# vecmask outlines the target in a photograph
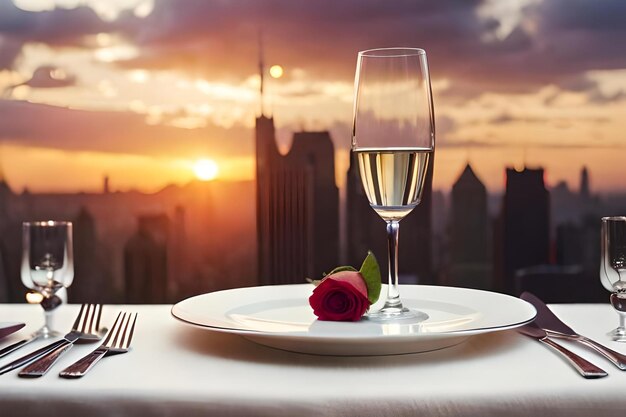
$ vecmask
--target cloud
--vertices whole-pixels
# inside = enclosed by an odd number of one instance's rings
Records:
[[[15,6],[11,0],[0,0],[0,70],[12,68],[24,44],[31,42],[41,42],[55,47],[78,46],[85,46],[85,36],[104,32],[116,31],[115,25],[100,19],[93,9],[83,6],[71,9],[57,8],[52,10],[36,12],[22,10]]]
[[[14,63],[19,55],[22,47],[22,43],[6,36],[3,36],[0,31],[0,70],[9,69],[13,67]]]
[[[73,75],[58,67],[52,66],[41,66],[34,71],[30,79],[24,82],[7,87],[2,95],[6,97],[10,96],[11,91],[17,87],[26,86],[33,88],[60,88],[75,85],[76,81],[76,77]]]
[[[519,123],[535,123],[542,124],[540,123],[566,124],[570,124],[575,121],[579,122],[602,123],[607,123],[610,119],[608,117],[586,116],[588,117],[578,116],[574,118],[565,117],[543,116],[519,115],[514,115],[508,112],[501,112],[501,113],[487,120],[486,123],[494,125],[503,125],[516,122]],[[476,122],[481,123],[481,119]]]
[[[497,20],[480,16],[477,12],[483,1],[412,1],[382,2],[374,0],[321,1],[311,2],[285,0],[216,2],[162,0],[157,2],[153,13],[141,22],[130,15],[119,22],[120,31],[140,46],[140,56],[119,64],[129,67],[162,68],[180,68],[209,77],[243,78],[256,71],[258,30],[262,28],[267,62],[278,62],[286,68],[305,68],[312,78],[348,81],[353,77],[357,51],[368,48],[403,45],[421,46],[427,50],[434,78],[449,79],[452,87],[443,95],[470,97],[489,91],[520,93],[534,91],[547,84],[556,84],[564,79],[580,77],[588,70],[626,67],[626,57],[621,51],[622,43],[615,40],[626,38],[626,25],[619,25],[616,16],[625,16],[624,1],[608,0],[600,4],[594,1],[545,0],[524,8],[520,23],[503,39],[484,40],[500,26]]]
[[[16,144],[68,150],[76,150],[177,157],[192,157],[209,152],[217,157],[225,157],[253,153],[252,133],[249,128],[237,125],[227,129],[207,123],[204,127],[196,129],[183,129],[170,126],[145,124],[145,116],[136,113],[107,111],[85,111],[12,100],[0,100],[0,141]]]
[[[227,2],[192,0],[156,0],[154,10],[146,18],[139,18],[130,11],[122,12],[117,20],[105,23],[91,8],[57,9],[36,13],[19,10],[8,0],[0,0],[0,35],[15,42],[45,42],[53,46],[84,45],[86,35],[102,32],[114,32],[122,35],[140,49],[138,57],[116,63],[127,68],[181,69],[202,77],[241,80],[257,71],[258,35],[262,29],[267,63],[281,63],[286,69],[305,68],[314,79],[348,81],[353,78],[357,51],[374,47],[406,45],[423,47],[427,50],[434,78],[450,80],[451,87],[445,95],[472,96],[488,91],[511,92],[529,92],[551,83],[556,84],[565,79],[580,77],[588,70],[626,67],[626,55],[621,51],[626,32],[622,17],[626,15],[626,2],[619,0],[544,0],[522,8],[519,22],[504,39],[493,36],[501,22],[478,12],[485,2],[480,0],[408,1],[383,2],[376,0],[318,0],[314,2],[285,0],[240,0]],[[0,65],[9,65],[15,58],[15,51],[0,57]]]

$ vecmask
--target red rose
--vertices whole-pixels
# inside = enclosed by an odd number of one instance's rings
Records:
[[[358,321],[365,313],[370,305],[367,293],[367,287],[361,273],[354,271],[343,271],[325,277],[315,289],[309,299],[309,302],[319,320],[336,321]]]

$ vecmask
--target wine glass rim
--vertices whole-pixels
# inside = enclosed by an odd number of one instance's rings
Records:
[[[626,216],[608,216],[600,218],[603,221],[626,221]]]
[[[24,227],[25,226],[34,227],[32,226],[39,227],[50,227],[69,226],[73,225],[71,221],[64,221],[48,220],[46,221],[26,221],[22,223]]]
[[[377,48],[360,51],[358,53],[358,57],[379,58],[389,58],[400,57],[415,56],[426,55],[426,51],[420,48],[404,47],[393,47],[391,48]]]

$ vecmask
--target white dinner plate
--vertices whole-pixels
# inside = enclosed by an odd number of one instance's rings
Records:
[[[238,334],[256,343],[284,350],[323,355],[347,355],[352,356],[402,354],[430,351],[455,345],[474,335],[515,328],[533,320],[536,314],[534,307],[521,299],[493,292],[453,287],[410,285],[400,285],[400,292],[404,305],[427,313],[430,317],[421,323],[399,322],[379,323],[362,318],[360,322],[333,322],[316,320],[308,301],[314,287],[310,284],[264,286],[232,289],[195,296],[182,301],[173,306],[172,315],[181,321],[210,330]],[[387,289],[384,284],[380,299],[371,309],[376,310],[382,306]]]

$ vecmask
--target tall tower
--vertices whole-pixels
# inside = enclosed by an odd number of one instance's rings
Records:
[[[160,215],[142,215],[138,217],[138,228],[136,232],[127,242],[124,248],[124,277],[126,288],[126,303],[167,303],[167,278],[168,266],[167,247],[169,239],[169,218],[164,214]]]
[[[590,199],[590,190],[588,169],[585,165],[582,169],[581,173],[580,184],[580,191],[579,191],[581,199],[586,200]]]
[[[450,232],[450,260],[449,285],[462,286],[473,288],[488,289],[492,287],[491,277],[490,252],[488,234],[489,226],[487,204],[487,190],[468,163],[462,173],[453,186],[451,196],[451,212],[449,228]]]
[[[509,293],[513,293],[515,288],[515,272],[521,268],[548,264],[550,259],[550,212],[549,193],[544,184],[544,169],[531,169],[525,168],[521,172],[511,168],[506,168],[506,190],[502,207],[502,217],[501,230],[502,244],[501,277],[504,290]]]
[[[339,197],[334,178],[334,148],[328,132],[301,132],[294,134],[292,148],[287,155],[281,156],[276,146],[274,120],[264,115],[263,100],[263,78],[264,66],[262,52],[259,59],[261,108],[261,115],[256,118],[255,139],[256,151],[256,191],[258,262],[258,273],[261,284],[284,284],[305,282],[306,277],[317,278],[337,265],[339,253]]]

